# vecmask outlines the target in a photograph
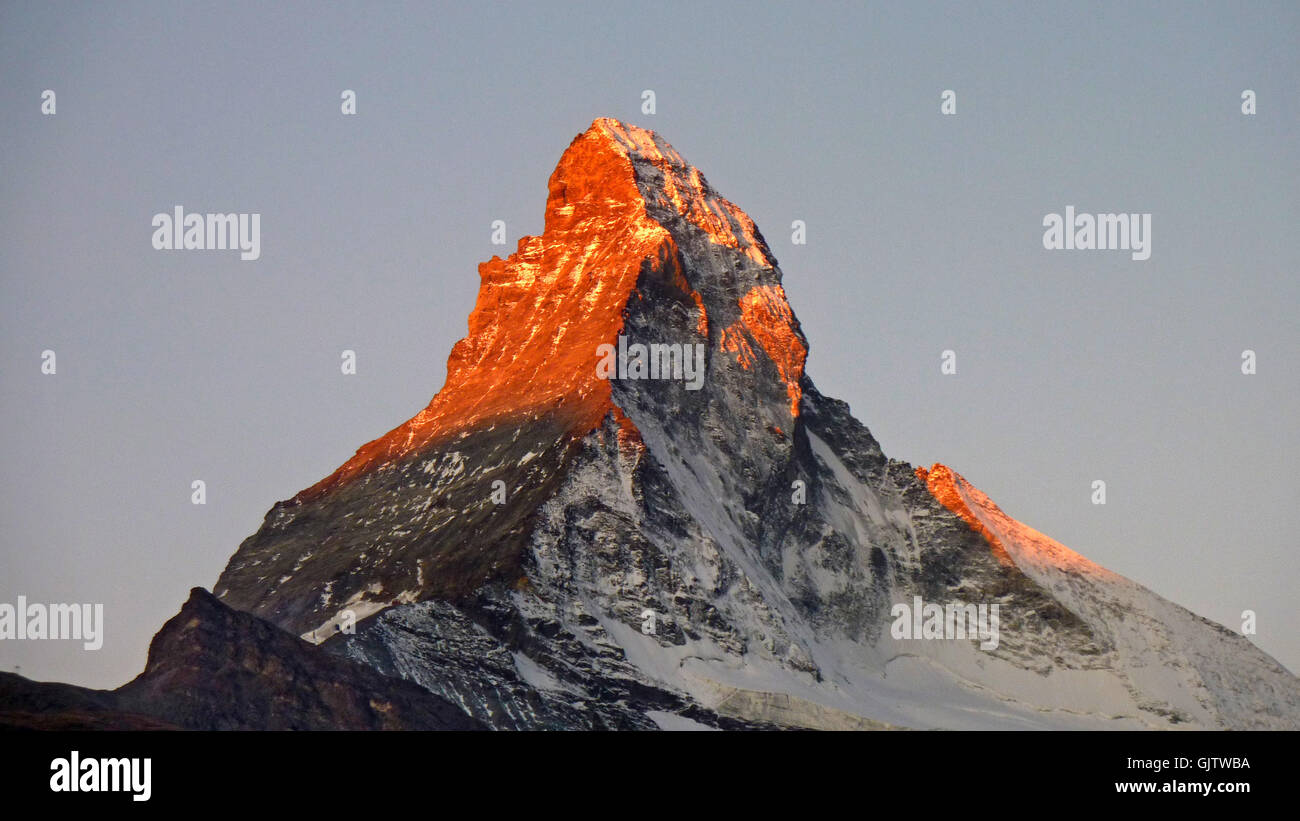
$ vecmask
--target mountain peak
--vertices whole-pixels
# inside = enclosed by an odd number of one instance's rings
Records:
[[[669,144],[654,132],[610,118],[598,118],[574,143],[584,139],[603,140],[611,143],[636,167],[645,203],[649,209],[670,209],[702,230],[716,244],[739,251],[758,265],[775,268],[776,262],[752,219],[739,208],[721,196],[711,187],[698,169],[689,163]]]
[[[340,610],[369,615],[383,608],[433,597],[465,595],[489,579],[518,582],[532,519],[566,476],[566,467],[591,434],[616,436],[619,452],[636,461],[648,448],[645,430],[664,448],[663,429],[694,415],[726,419],[735,436],[754,429],[788,452],[801,412],[807,344],[782,289],[780,271],[752,220],[720,194],[666,142],[650,131],[600,118],[568,145],[549,180],[543,233],[521,239],[515,253],[479,264],[480,288],[465,337],[452,346],[445,385],[421,412],[363,447],[325,479],[272,508],[261,529],[242,544],[215,586],[220,599],[322,641],[336,628]],[[601,372],[602,350],[653,357],[658,347],[666,373]]]
[[[1117,576],[1006,515],[961,476],[941,464],[922,470],[889,459],[845,403],[823,396],[804,372],[808,346],[781,285],[781,273],[756,226],[657,134],[602,118],[570,143],[549,180],[544,232],[479,265],[481,286],[465,337],[451,351],[446,384],[423,412],[367,446],[329,478],[269,512],[261,528],[241,544],[214,587],[218,599],[388,676],[407,678],[493,727],[641,727],[659,724],[665,712],[712,726],[899,727],[1294,727],[1300,714],[1300,683],[1246,641]],[[993,635],[895,635],[895,609],[920,601],[948,613],[999,607]],[[658,374],[623,364],[659,348]],[[618,375],[599,369],[617,349]]]
[[[784,386],[792,416],[797,416],[806,345],[780,284],[780,274],[763,238],[747,214],[714,191],[702,174],[656,133],[609,118],[598,118],[567,147],[549,180],[543,235],[520,238],[516,252],[504,259],[495,256],[479,265],[480,293],[468,320],[468,334],[451,349],[445,386],[422,411],[387,434],[367,444],[331,475],[295,496],[294,503],[306,502],[364,473],[470,428],[544,414],[557,415],[574,435],[586,434],[610,413],[628,433],[635,428],[612,399],[610,382],[596,375],[597,348],[617,344],[629,301],[646,296],[648,284],[692,313],[690,338],[673,339],[677,344],[709,343],[748,369],[760,355],[771,360]],[[738,296],[732,283],[690,283],[684,274],[681,244],[698,244],[698,239],[744,258],[770,282],[748,282]],[[710,335],[709,312],[702,290],[727,303],[721,313],[730,320]]]

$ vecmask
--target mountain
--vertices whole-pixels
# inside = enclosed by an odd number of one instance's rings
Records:
[[[155,639],[144,674],[111,694],[0,677],[0,722],[19,726],[338,727],[549,729],[895,729],[1300,728],[1300,680],[1245,639],[1113,574],[1007,515],[959,474],[940,464],[924,469],[890,458],[844,403],[821,394],[806,373],[809,343],[787,300],[778,263],[755,224],[656,134],[600,118],[569,144],[550,179],[543,232],[479,266],[481,285],[466,336],[451,349],[445,387],[416,416],[361,448],[333,474],[271,509],[260,529],[240,545],[209,595],[199,589]]]
[[[0,673],[0,729],[48,729],[71,730],[118,729],[264,730],[385,729],[456,730],[485,729],[458,707],[409,682],[385,676],[364,665],[346,662],[253,616],[227,608],[206,591],[196,587],[179,613],[164,625],[152,642],[145,671],[115,691],[96,691],[64,684],[33,682],[14,674]]]
[[[927,471],[890,459],[844,403],[821,395],[805,372],[809,344],[786,299],[776,258],[753,222],[654,132],[601,118],[570,144],[550,178],[543,234],[520,240],[516,253],[480,264],[481,289],[464,338],[452,348],[446,385],[420,414],[362,448],[332,475],[271,510],[260,530],[240,546],[214,588],[219,599],[323,645],[325,650],[419,684],[497,728],[767,727],[874,728],[1300,728],[1300,681],[1247,640],[1172,604],[1008,517],[963,478],[939,464]],[[894,638],[895,606],[916,604],[999,606],[999,640]],[[610,379],[597,372],[606,345],[636,361],[636,345],[703,347],[704,378],[634,378],[625,359]]]

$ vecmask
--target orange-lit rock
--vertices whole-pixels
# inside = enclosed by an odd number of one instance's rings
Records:
[[[796,322],[781,286],[755,285],[740,300],[741,320],[723,329],[720,341],[721,350],[734,354],[742,367],[749,370],[756,358],[747,336],[756,340],[775,365],[786,387],[792,418],[799,415],[799,402],[803,392],[800,386],[808,350],[796,330]]]
[[[791,402],[791,416],[798,416],[798,407],[801,396],[800,382],[808,351],[795,331],[795,320],[782,288],[777,286],[755,286],[741,300],[742,317],[746,326],[775,364],[786,385]]]
[[[916,467],[916,476],[923,481],[933,496],[949,510],[956,514],[987,540],[993,554],[999,561],[1009,565],[1022,565],[1029,561],[1038,564],[1047,564],[1096,575],[1115,577],[1112,573],[1058,542],[1007,515],[985,494],[947,466],[936,462],[928,471],[923,467]]]
[[[962,519],[989,542],[992,552],[999,561],[1008,565],[1014,565],[1005,548],[995,534],[991,531],[977,518],[964,501],[957,482],[965,482],[960,476],[942,464],[935,463],[929,471],[922,467],[916,467],[916,476],[924,482],[931,493],[943,505]]]
[[[742,210],[722,197],[707,195],[701,174],[670,147],[662,148],[656,143],[653,133],[606,118],[598,120],[592,125],[608,133],[627,149],[657,168],[663,175],[662,184],[656,187],[678,213],[704,230],[715,243],[738,250],[760,265],[771,266],[773,262],[759,238],[755,224]]]
[[[712,242],[736,250],[765,267],[775,266],[751,219],[736,206],[707,190],[700,173],[647,131],[609,119],[598,119],[566,149],[549,181],[543,235],[521,238],[516,252],[505,259],[495,257],[479,265],[480,292],[468,322],[468,335],[454,346],[448,360],[446,384],[423,411],[385,435],[366,444],[334,473],[294,497],[303,503],[364,472],[466,429],[543,413],[562,419],[575,437],[589,432],[614,408],[610,383],[595,376],[596,349],[603,343],[615,343],[622,328],[624,311],[644,269],[682,292],[698,310],[694,328],[706,340],[710,329],[703,300],[683,275],[675,240],[666,228],[650,216],[636,173],[663,175],[649,188],[679,215],[704,230]],[[755,286],[740,302],[744,328],[774,362],[791,399],[791,413],[796,416],[806,349],[795,331],[795,321],[780,287]],[[716,343],[722,350],[739,351],[746,368],[754,355],[740,328],[721,329]],[[637,440],[634,423],[621,413],[616,419],[630,443]]]

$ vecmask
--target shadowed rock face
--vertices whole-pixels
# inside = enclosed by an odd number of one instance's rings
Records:
[[[0,730],[178,730],[182,727],[150,715],[139,714],[124,710],[113,692],[95,690],[54,682],[35,682],[16,674],[0,672]]]
[[[926,472],[889,458],[844,403],[821,395],[806,372],[809,344],[786,299],[777,262],[756,226],[659,136],[602,118],[569,145],[549,182],[544,233],[521,240],[516,254],[480,265],[481,290],[465,336],[452,350],[446,384],[423,412],[363,448],[335,473],[270,511],[261,529],[239,547],[214,589],[223,602],[318,642],[329,652],[416,683],[496,728],[679,726],[665,715],[709,726],[910,727],[1298,727],[1300,684],[1253,645],[1112,574],[1087,572],[1074,555],[1009,517],[943,465]],[[928,603],[974,602],[1002,608],[998,647],[981,651],[978,640],[915,641],[891,636],[892,609],[919,596]],[[702,345],[708,371],[698,391],[675,379],[600,379],[597,349],[622,337],[630,344]],[[355,635],[336,632],[347,612],[362,619]]]
[[[180,612],[163,626],[153,640],[145,671],[116,691],[98,691],[58,684],[32,682],[9,674],[0,676],[0,727],[39,729],[192,729],[197,730],[426,729],[479,729],[483,726],[455,706],[409,682],[385,676],[368,667],[343,661],[253,616],[227,608],[206,591],[196,588]]]

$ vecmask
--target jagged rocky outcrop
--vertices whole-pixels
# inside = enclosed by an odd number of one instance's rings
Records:
[[[469,730],[486,728],[459,707],[402,678],[387,677],[368,666],[344,661],[254,616],[228,608],[202,588],[195,588],[180,612],[163,626],[152,642],[145,671],[115,691],[96,691],[64,684],[33,682],[14,674],[0,674],[0,729],[133,729],[266,730],[380,729]]]
[[[892,461],[844,403],[821,395],[805,371],[809,344],[784,295],[778,263],[754,223],[656,134],[603,118],[570,144],[550,180],[543,235],[521,239],[516,254],[480,265],[482,284],[466,337],[451,351],[447,383],[423,412],[363,448],[334,474],[271,510],[260,530],[241,545],[214,588],[221,601],[320,643],[324,652],[412,682],[495,728],[803,727],[1036,728],[1300,728],[1300,682],[1246,640],[1097,567],[1008,517],[955,473]],[[915,640],[891,636],[892,607],[918,597],[938,605],[954,601],[1000,606],[997,648],[981,649],[979,639]],[[703,345],[706,374],[696,391],[682,379],[601,379],[596,370],[599,345]]]

